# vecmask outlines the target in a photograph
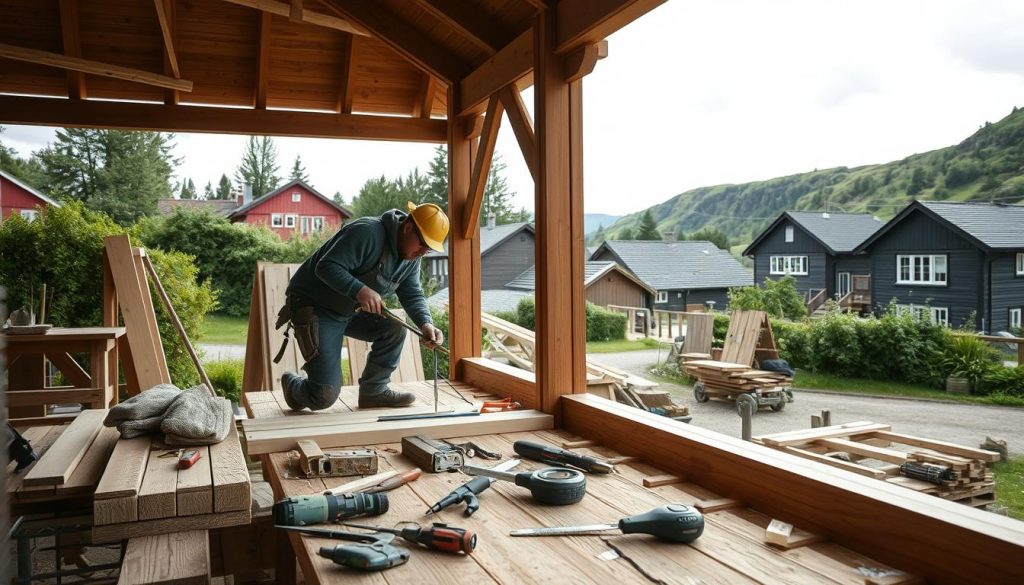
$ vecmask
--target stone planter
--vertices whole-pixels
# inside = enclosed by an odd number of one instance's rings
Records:
[[[946,379],[946,392],[953,394],[970,394],[970,383],[968,379],[960,377],[951,376]]]

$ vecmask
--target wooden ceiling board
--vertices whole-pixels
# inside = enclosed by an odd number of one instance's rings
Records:
[[[267,107],[302,108],[329,110],[334,108],[337,100],[345,54],[344,48],[346,33],[331,29],[292,22],[284,17],[274,16],[271,20],[269,79],[267,90]]]
[[[483,51],[460,31],[440,19],[417,3],[409,0],[382,0],[381,4],[386,4],[390,12],[410,23],[416,28],[442,48],[466,63],[482,62],[490,55]]]
[[[412,109],[414,101],[417,97],[423,73],[378,39],[363,39],[358,43],[352,75],[354,84],[353,97],[353,112],[364,113],[399,114],[408,114]]]
[[[163,42],[155,9],[153,3],[127,2],[123,0],[101,4],[79,2],[79,34],[81,41],[81,54],[83,58],[154,73],[163,73]],[[86,84],[88,97],[105,99],[163,100],[164,89],[138,83],[97,75],[86,75]]]
[[[5,0],[0,17],[0,42],[16,46],[63,54],[63,47],[59,13],[56,2],[37,5],[36,0]],[[67,96],[67,77],[66,70],[58,68],[11,60],[0,59],[0,92],[32,93],[49,96]]]
[[[193,92],[180,94],[181,103],[195,103],[237,106],[252,106],[255,102],[257,51],[260,12],[220,1],[179,0],[176,5],[175,24],[175,41],[182,78],[194,81]]]

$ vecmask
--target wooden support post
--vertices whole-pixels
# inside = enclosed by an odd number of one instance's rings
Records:
[[[564,81],[561,57],[555,54],[557,31],[555,11],[544,11],[537,18],[535,26],[535,98],[537,159],[536,210],[536,376],[543,411],[556,413],[560,395],[586,392],[584,341],[585,337],[582,227],[582,130],[581,123],[582,102],[581,87]]]
[[[464,133],[464,120],[458,116],[459,87],[456,83],[448,88],[448,124],[449,212],[451,227],[448,246],[449,256],[449,339],[451,371],[454,379],[463,379],[464,373],[460,359],[479,356],[482,354],[480,289],[480,247],[478,229],[467,235],[465,210],[469,204],[472,162],[471,141]]]

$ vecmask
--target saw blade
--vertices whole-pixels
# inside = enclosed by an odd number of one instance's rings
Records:
[[[509,532],[510,536],[546,536],[575,535],[609,531],[619,529],[618,524],[596,524],[594,525],[588,525],[565,527],[550,527],[534,528],[516,529]]]

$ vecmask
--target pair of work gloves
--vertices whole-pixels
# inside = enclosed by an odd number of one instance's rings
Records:
[[[105,426],[117,428],[122,438],[127,439],[161,431],[165,434],[165,442],[169,445],[207,445],[220,442],[227,436],[233,423],[233,411],[229,400],[215,396],[202,384],[182,391],[172,384],[160,384],[120,403],[110,409],[104,421]]]

